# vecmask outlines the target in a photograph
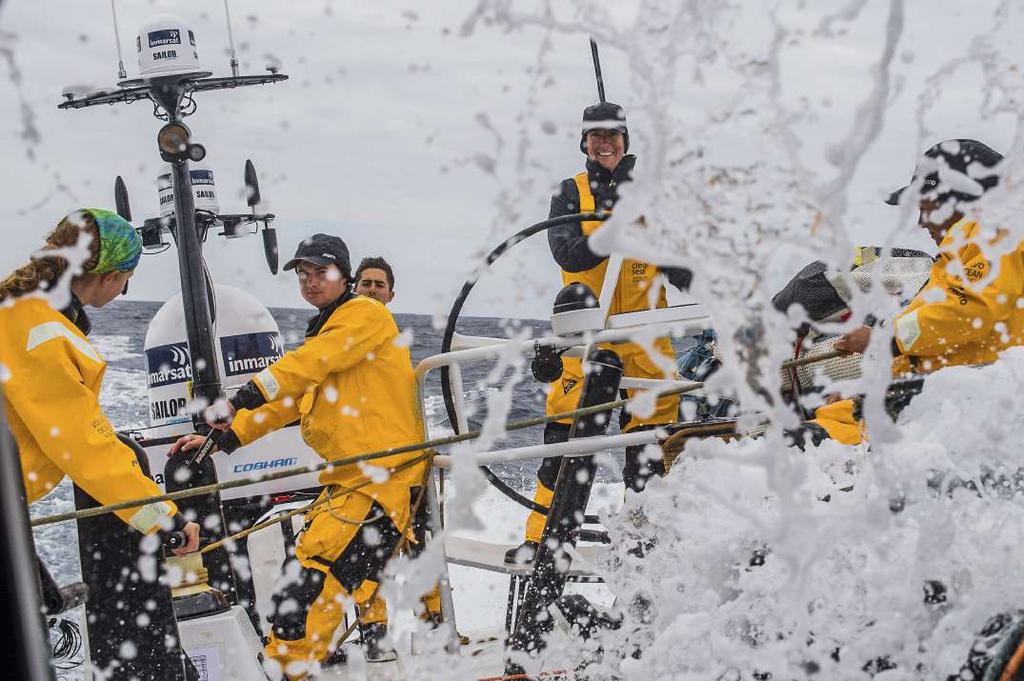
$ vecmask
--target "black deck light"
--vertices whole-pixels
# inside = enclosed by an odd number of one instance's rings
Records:
[[[206,155],[205,146],[191,142],[191,132],[185,124],[179,121],[172,121],[161,128],[157,136],[158,146],[162,160],[170,163],[179,162],[186,159],[196,162],[201,161]]]

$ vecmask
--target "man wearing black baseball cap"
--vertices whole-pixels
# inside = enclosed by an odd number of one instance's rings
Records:
[[[339,299],[348,288],[351,280],[351,267],[348,247],[340,237],[318,233],[303,241],[296,250],[295,256],[284,265],[284,271],[295,269],[299,279],[301,294],[306,301],[320,309]]]
[[[975,139],[951,139],[930,147],[919,160],[911,184],[891,194],[886,202],[895,205],[917,195],[918,225],[928,231],[940,248],[926,285],[893,322],[893,373],[897,376],[907,373],[926,373],[953,365],[988,363],[996,360],[1000,351],[1024,343],[1024,311],[1018,302],[1024,298],[1024,242],[1007,244],[1004,232],[984,232],[978,223],[965,215],[966,204],[973,202],[998,185],[1002,155]],[[846,334],[835,346],[837,350],[858,354],[866,349],[872,332],[867,326]],[[986,256],[985,249],[1003,254],[995,263]]]
[[[274,600],[273,629],[265,651],[289,679],[307,678],[329,655],[332,638],[344,615],[343,600],[370,601],[374,584],[410,523],[411,489],[425,483],[426,463],[413,463],[420,450],[374,460],[370,465],[341,462],[357,454],[407,446],[426,439],[408,345],[396,342],[399,330],[387,307],[352,291],[349,253],[343,239],[318,233],[303,242],[283,269],[296,271],[302,296],[319,310],[310,320],[303,345],[290,351],[239,389],[218,414],[210,413],[209,426],[225,431],[218,446],[228,453],[298,419],[304,441],[326,460],[339,462],[321,473],[323,503],[308,513],[292,559],[286,561]],[[190,450],[202,445],[203,436],[190,435],[180,438],[171,451]],[[371,650],[381,642],[366,640],[363,645]],[[388,474],[373,473],[375,467]]]

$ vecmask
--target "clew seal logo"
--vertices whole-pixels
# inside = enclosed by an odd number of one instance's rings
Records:
[[[226,375],[231,376],[256,373],[271,365],[283,355],[283,343],[279,334],[275,332],[262,332],[221,337],[220,341],[222,354],[222,360]]]
[[[148,375],[147,380],[149,388],[153,388],[187,381],[192,379],[192,370],[186,342],[180,342],[151,348],[145,351]]]

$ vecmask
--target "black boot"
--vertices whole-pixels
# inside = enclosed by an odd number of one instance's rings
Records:
[[[362,638],[362,645],[367,662],[373,663],[393,661],[397,659],[397,652],[384,641],[387,634],[387,623],[379,622],[361,626]]]
[[[509,549],[505,554],[504,563],[512,565],[525,565],[532,563],[537,551],[538,543],[533,541],[528,540],[523,542],[520,546]]]

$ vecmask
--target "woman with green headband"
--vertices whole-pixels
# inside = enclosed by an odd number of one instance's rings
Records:
[[[30,261],[0,282],[0,382],[7,419],[19,450],[28,502],[34,502],[55,487],[65,475],[101,505],[162,494],[158,485],[143,473],[135,453],[121,441],[98,401],[106,364],[86,338],[91,326],[82,306],[103,307],[124,291],[142,253],[142,244],[132,225],[110,210],[83,209],[65,217],[47,237],[45,245]],[[174,552],[184,554],[198,547],[198,524],[185,521],[172,502],[160,502],[116,512],[122,520],[144,534],[183,529],[188,542]]]

